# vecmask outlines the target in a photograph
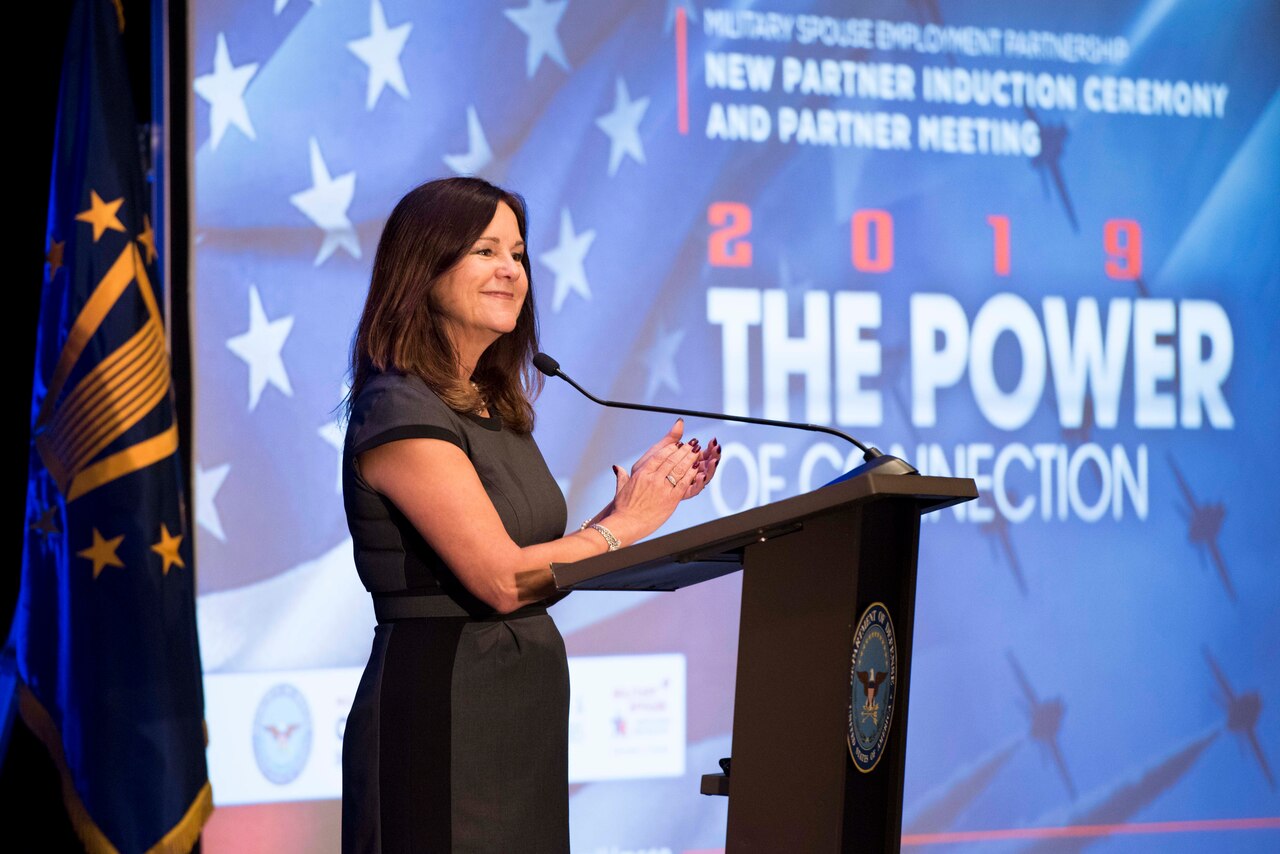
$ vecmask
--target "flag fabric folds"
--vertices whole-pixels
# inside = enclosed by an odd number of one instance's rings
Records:
[[[111,0],[76,0],[63,64],[47,230],[47,253],[35,363],[22,586],[10,640],[18,659],[20,715],[43,742],[61,773],[63,797],[74,828],[90,852],[189,852],[213,807],[205,759],[202,683],[196,629],[192,552],[188,536],[161,287],[157,272],[157,241],[122,41],[123,13]]]

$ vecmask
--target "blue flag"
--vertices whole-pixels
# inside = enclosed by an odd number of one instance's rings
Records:
[[[22,586],[11,638],[18,660],[20,714],[46,745],[61,774],[63,796],[72,823],[89,851],[190,851],[213,807],[205,759],[201,672],[196,630],[192,553],[186,523],[161,286],[157,273],[157,242],[122,43],[123,17],[111,0],[79,0],[72,15],[63,66],[47,230],[47,252],[35,367]]]

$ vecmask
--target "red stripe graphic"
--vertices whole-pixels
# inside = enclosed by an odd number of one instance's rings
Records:
[[[902,839],[903,846],[919,846],[984,841],[1095,837],[1125,834],[1155,834],[1280,829],[1280,816],[1254,818],[1190,820],[1178,821],[1015,828],[904,835]]]
[[[903,846],[918,846],[989,841],[1092,837],[1126,834],[1160,834],[1260,830],[1280,830],[1280,817],[1260,817],[1255,818],[1193,820],[1154,822],[999,829],[904,835],[902,839]],[[683,854],[724,854],[724,848],[710,849],[687,849]]]

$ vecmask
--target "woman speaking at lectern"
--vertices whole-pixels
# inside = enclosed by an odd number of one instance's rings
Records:
[[[384,227],[354,344],[343,472],[344,501],[360,578],[372,595],[378,620],[372,650],[346,725],[343,752],[343,850],[347,852],[568,852],[567,735],[569,685],[564,643],[545,607],[555,592],[549,564],[576,561],[633,543],[658,529],[682,500],[700,493],[720,460],[717,443],[683,442],[680,420],[626,472],[616,466],[615,498],[580,529],[565,536],[566,504],[531,435],[540,376],[530,363],[538,348],[523,199],[477,178],[451,178],[422,184],[399,201]]]

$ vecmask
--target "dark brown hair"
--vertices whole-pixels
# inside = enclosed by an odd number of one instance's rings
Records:
[[[478,178],[460,177],[430,181],[411,190],[397,203],[384,227],[375,256],[369,290],[353,343],[351,362],[352,386],[347,402],[347,409],[373,374],[390,370],[418,376],[457,412],[473,411],[486,401],[490,411],[499,414],[506,425],[519,432],[531,432],[535,420],[531,401],[541,389],[543,376],[532,367],[532,357],[538,351],[537,324],[528,251],[521,260],[529,287],[514,330],[499,337],[481,356],[470,379],[480,388],[480,394],[458,374],[458,358],[438,311],[434,292],[439,279],[466,255],[494,218],[499,202],[505,202],[515,214],[521,238],[527,242],[526,207],[521,197]]]

